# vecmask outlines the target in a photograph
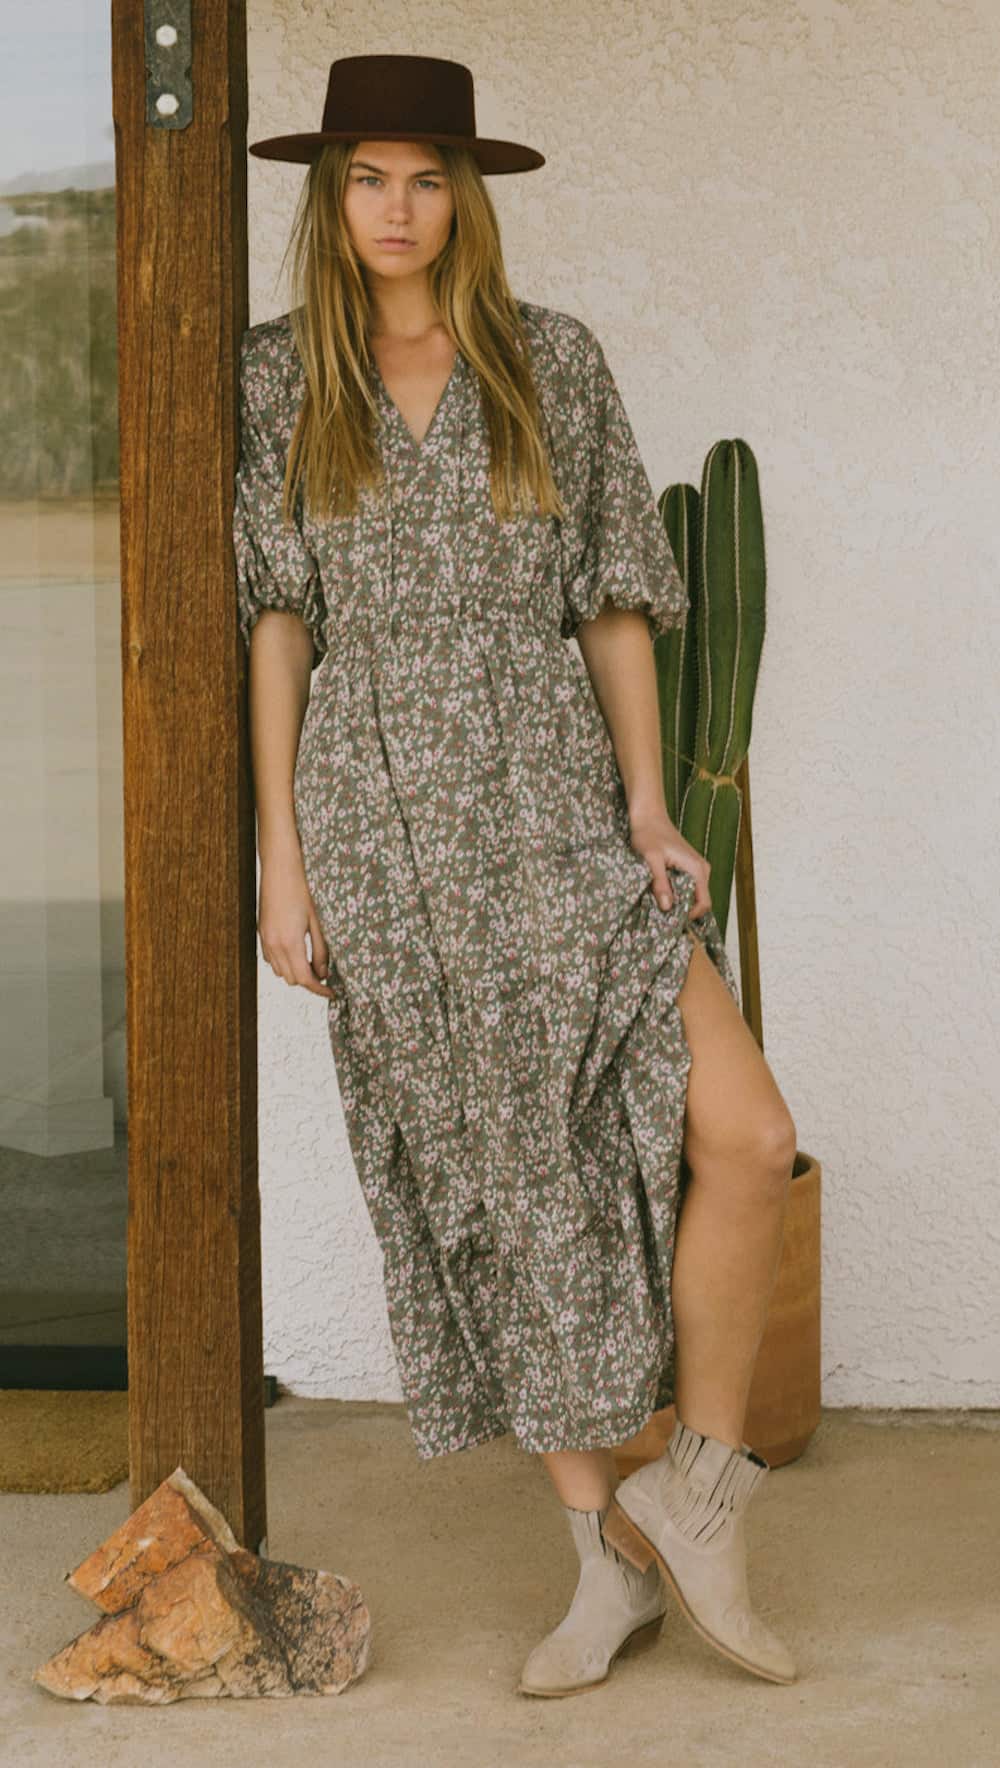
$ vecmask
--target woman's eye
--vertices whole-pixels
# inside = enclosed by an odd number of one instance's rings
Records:
[[[420,179],[418,182],[432,189],[437,189],[440,187],[437,181],[430,179]],[[362,175],[358,178],[357,182],[379,182],[377,175],[371,174],[366,175]]]

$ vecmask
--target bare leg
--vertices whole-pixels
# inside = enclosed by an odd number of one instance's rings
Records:
[[[564,1451],[542,1452],[541,1456],[558,1495],[563,1503],[580,1510],[604,1508],[618,1483],[617,1466],[610,1448],[584,1451]]]
[[[671,1285],[676,1345],[675,1413],[692,1429],[740,1447],[749,1390],[781,1252],[786,1201],[796,1145],[796,1128],[761,1050],[712,961],[697,940],[678,1002],[692,1059],[688,1085],[684,1153],[690,1174],[679,1213]],[[546,1452],[541,1456],[561,1501],[578,1509],[602,1508],[619,1482],[612,1450]]]
[[[675,1413],[691,1429],[741,1447],[749,1391],[781,1253],[785,1210],[796,1145],[795,1125],[762,1052],[707,952],[697,943],[678,1000],[692,1057],[687,1100],[684,1153],[690,1174],[679,1213],[671,1283],[676,1349]]]

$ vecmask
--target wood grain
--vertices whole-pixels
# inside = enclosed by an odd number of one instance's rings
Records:
[[[246,28],[244,0],[193,0],[193,121],[183,130],[146,125],[143,8],[138,0],[112,0],[112,63],[116,155],[124,768],[125,899],[129,1107],[128,1317],[130,1483],[133,1509],[180,1463],[231,1522],[238,1540],[253,1550],[266,1534],[259,1201],[257,1167],[255,867],[244,660],[235,619],[231,517],[237,438],[237,353],[247,316],[246,145]]]

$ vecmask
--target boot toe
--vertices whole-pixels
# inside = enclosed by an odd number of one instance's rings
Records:
[[[760,1633],[759,1642],[755,1642],[755,1653],[762,1666],[773,1674],[786,1681],[796,1680],[797,1672],[796,1663],[790,1651],[781,1639],[769,1629],[760,1624]]]
[[[733,1629],[731,1643],[736,1651],[763,1672],[787,1681],[795,1680],[797,1673],[795,1661],[785,1644],[768,1626],[752,1613],[743,1613],[733,1617],[736,1623]]]
[[[543,1694],[569,1692],[603,1680],[608,1672],[608,1658],[605,1654],[579,1640],[553,1637],[545,1639],[531,1651],[522,1669],[520,1688],[522,1692]]]

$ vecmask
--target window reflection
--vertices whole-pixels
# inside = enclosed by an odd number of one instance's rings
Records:
[[[0,1386],[113,1386],[124,1367],[125,1317],[126,1110],[114,170],[110,64],[110,7],[87,0],[40,0],[12,31],[0,74],[0,529],[0,663],[3,711],[0,731],[4,834],[0,870]]]

